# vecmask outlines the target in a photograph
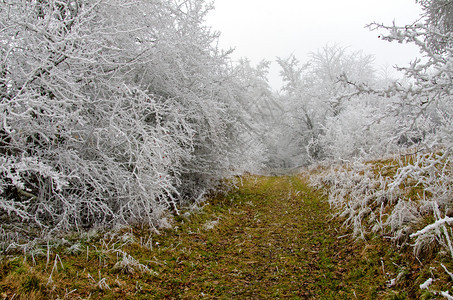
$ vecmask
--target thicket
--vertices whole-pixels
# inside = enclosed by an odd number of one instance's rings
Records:
[[[95,227],[111,227],[127,224],[146,224],[155,229],[168,225],[169,213],[178,214],[180,207],[201,200],[204,194],[216,186],[218,180],[245,167],[251,168],[249,155],[252,151],[248,137],[244,95],[226,53],[215,46],[219,35],[205,24],[205,16],[213,7],[201,0],[174,1],[70,0],[15,0],[0,2],[0,208],[1,230],[7,238],[5,245],[35,236],[50,236],[60,231],[79,230]]]

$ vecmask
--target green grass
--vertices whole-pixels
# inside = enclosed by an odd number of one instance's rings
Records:
[[[199,299],[203,298],[240,299],[288,298],[293,299],[373,299],[377,298],[398,299],[420,297],[418,285],[428,278],[421,276],[420,271],[423,267],[409,255],[400,254],[380,238],[371,236],[368,241],[354,241],[338,219],[334,219],[327,203],[321,194],[310,189],[302,177],[267,177],[245,176],[240,187],[226,195],[213,196],[201,211],[188,217],[177,217],[174,222],[174,228],[155,236],[145,229],[135,228],[124,231],[132,231],[136,241],[123,245],[107,238],[88,239],[82,240],[78,251],[66,251],[67,246],[61,246],[50,251],[49,263],[46,255],[36,258],[36,265],[29,259],[3,257],[0,266],[0,295],[17,299],[49,299],[66,297],[72,299]],[[113,267],[122,257],[111,249],[122,249],[148,268],[151,272],[124,272]],[[396,285],[389,287],[387,282],[403,273]],[[56,253],[61,257],[63,269],[56,257]],[[145,240],[153,248],[143,246]],[[52,272],[52,282],[48,278]],[[57,269],[51,272],[55,264]]]

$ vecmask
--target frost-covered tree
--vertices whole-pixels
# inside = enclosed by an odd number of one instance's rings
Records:
[[[237,148],[242,150],[240,153],[242,163],[239,163],[245,171],[258,173],[274,158],[270,147],[269,131],[274,127],[275,118],[275,101],[267,78],[269,71],[270,62],[264,60],[260,62],[255,66],[246,58],[242,58],[233,68],[233,72],[235,80],[235,85],[229,89],[236,94],[237,104],[240,106],[238,110],[243,112],[244,116],[244,130],[241,135],[242,145]]]
[[[172,1],[72,0],[13,0],[0,3],[0,153],[0,216],[7,231],[8,224],[17,221],[29,226],[36,226],[48,233],[54,230],[142,222],[155,226],[165,225],[166,211],[177,212],[180,204],[197,198],[233,166],[231,149],[240,143],[234,142],[242,116],[226,86],[232,81],[231,70],[227,63],[227,55],[213,46],[218,36],[204,24],[204,19],[211,7],[201,0]]]
[[[328,124],[333,124],[331,119],[337,117],[343,110],[346,105],[351,105],[346,103],[354,89],[343,82],[340,78],[353,78],[365,82],[371,82],[374,78],[374,72],[372,67],[373,57],[359,52],[351,52],[344,48],[336,45],[328,46],[310,54],[310,59],[303,67],[293,55],[287,59],[277,59],[282,69],[281,73],[284,84],[282,91],[281,100],[287,110],[287,125],[292,135],[288,142],[292,145],[286,148],[291,149],[294,153],[290,156],[297,157],[297,164],[305,164],[311,161],[320,159],[326,155],[330,155],[320,139],[325,133]]]
[[[445,53],[447,49],[452,47],[451,33],[453,26],[453,1],[449,0],[420,0],[418,1],[424,10],[425,14],[426,26],[430,29],[425,38],[428,46],[432,51]]]
[[[325,103],[318,102],[309,95],[308,89],[309,85],[304,77],[307,65],[301,66],[299,60],[293,55],[285,59],[280,58],[276,59],[281,69],[280,73],[284,84],[283,85],[279,101],[284,108],[283,121],[280,130],[286,134],[280,134],[279,141],[279,145],[285,153],[285,167],[294,166],[302,164],[306,162],[306,156],[303,150],[310,141],[318,135],[320,119],[321,120],[325,111],[320,107]]]
[[[453,194],[451,173],[453,146],[452,134],[453,130],[453,100],[452,96],[453,80],[453,27],[451,26],[453,1],[446,1],[429,0],[420,2],[424,10],[421,21],[405,26],[386,26],[374,23],[372,29],[386,30],[390,33],[382,36],[383,40],[412,43],[419,47],[423,60],[417,59],[410,66],[398,68],[411,80],[411,85],[406,88],[398,85],[388,89],[383,95],[397,95],[401,100],[390,107],[389,113],[398,114],[402,125],[398,137],[410,137],[413,145],[415,141],[417,146],[412,149],[413,163],[399,168],[391,187],[396,188],[405,182],[412,181],[423,188],[429,195],[424,209],[432,212],[436,219],[441,219],[445,217],[452,206],[451,198]],[[435,234],[447,247],[453,255],[450,238],[442,234],[447,230],[444,222],[442,226],[432,226],[432,230],[427,230],[417,236],[416,246],[422,244],[429,234]]]
[[[364,54],[362,51],[348,51],[347,48],[336,45],[328,45],[314,52],[310,53],[309,70],[310,84],[312,87],[310,93],[312,97],[320,99],[323,103],[327,101],[330,109],[329,114],[335,117],[340,113],[344,102],[347,98],[343,97],[347,92],[351,91],[350,87],[344,85],[340,79],[346,77],[351,80],[360,82],[365,84],[369,84],[375,80],[375,73],[373,65],[374,60],[373,56]]]

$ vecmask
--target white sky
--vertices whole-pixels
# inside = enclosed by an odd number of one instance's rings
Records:
[[[419,55],[416,47],[411,45],[391,43],[378,39],[379,32],[370,31],[364,26],[374,21],[390,25],[395,20],[397,25],[403,25],[411,23],[417,19],[421,11],[415,0],[260,0],[215,0],[215,10],[210,13],[207,22],[213,29],[221,32],[220,46],[225,49],[233,47],[235,51],[232,56],[234,60],[245,56],[255,63],[263,59],[274,61],[276,57],[286,57],[293,53],[303,62],[307,60],[307,56],[310,51],[315,51],[328,43],[332,44],[336,43],[354,50],[363,50],[365,54],[375,55],[377,68],[381,66],[406,65],[412,60]],[[275,89],[279,89],[278,68],[274,62],[271,69],[270,80],[271,86]]]

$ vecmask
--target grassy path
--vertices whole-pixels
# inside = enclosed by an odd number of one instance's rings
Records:
[[[225,197],[220,197],[206,207],[204,214],[194,216],[189,224],[182,224],[179,231],[163,238],[160,242],[158,257],[165,260],[165,265],[160,265],[155,268],[162,276],[155,279],[157,284],[151,283],[147,291],[163,297],[178,298],[191,298],[214,297],[223,299],[266,298],[281,298],[354,299],[375,298],[384,291],[388,277],[382,271],[393,267],[382,265],[381,258],[391,255],[385,248],[354,243],[340,228],[342,224],[333,220],[327,203],[298,177],[250,177],[245,179],[240,190]]]
[[[6,295],[16,292],[38,299],[42,296],[75,298],[108,299],[199,299],[203,298],[238,299],[288,298],[297,299],[372,299],[390,296],[386,283],[397,273],[400,257],[384,245],[377,243],[367,244],[354,242],[341,228],[339,221],[333,220],[328,206],[319,194],[310,189],[300,177],[250,177],[244,178],[241,188],[225,196],[217,196],[199,213],[176,221],[175,228],[153,238],[148,247],[144,247],[144,242],[138,242],[138,237],[145,237],[144,232],[135,232],[136,240],[122,248],[153,272],[119,272],[113,267],[119,260],[118,254],[109,250],[108,239],[98,241],[97,247],[83,245],[82,249],[87,248],[87,253],[69,254],[60,248],[59,257],[65,266],[52,274],[53,289],[49,287],[48,279],[51,268],[44,265],[44,258],[34,266],[28,264],[12,267],[0,277],[0,292]],[[18,268],[31,268],[36,283],[24,291],[24,285],[31,280],[18,272]],[[19,285],[12,291],[8,285]]]

